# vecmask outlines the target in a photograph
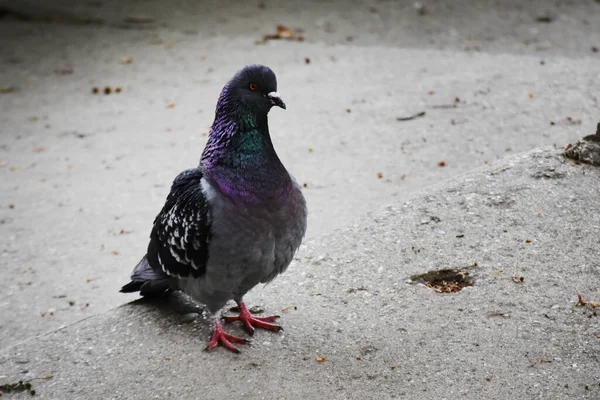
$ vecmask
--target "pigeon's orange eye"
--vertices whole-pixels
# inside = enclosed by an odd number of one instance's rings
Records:
[[[255,83],[250,83],[249,85],[249,89],[253,91],[255,91],[257,88],[257,84]]]

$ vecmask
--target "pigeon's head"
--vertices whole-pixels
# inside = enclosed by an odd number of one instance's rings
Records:
[[[236,73],[226,88],[229,99],[240,103],[250,110],[258,115],[266,115],[273,106],[278,106],[284,109],[287,107],[277,91],[277,82],[275,74],[269,67],[261,65],[248,65]]]

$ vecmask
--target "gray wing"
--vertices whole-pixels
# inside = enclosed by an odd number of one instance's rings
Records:
[[[161,272],[171,276],[197,278],[205,274],[208,257],[208,245],[211,235],[211,230],[208,203],[202,190],[201,183],[203,175],[200,169],[194,168],[181,172],[174,181],[164,207],[155,219],[146,256],[149,264],[154,271]]]

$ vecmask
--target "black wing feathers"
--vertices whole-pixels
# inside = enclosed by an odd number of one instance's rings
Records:
[[[205,273],[208,256],[208,242],[210,238],[210,224],[207,201],[201,188],[202,173],[199,169],[195,168],[181,172],[175,179],[163,208],[155,219],[147,252],[148,260],[153,269],[162,271],[172,276],[187,277],[191,275],[196,278],[201,276]]]

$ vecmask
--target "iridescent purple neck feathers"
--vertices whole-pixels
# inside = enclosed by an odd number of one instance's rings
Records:
[[[218,100],[215,115],[215,119],[211,127],[208,141],[201,158],[200,164],[205,176],[213,181],[225,195],[230,196],[255,197],[262,194],[266,196],[273,195],[282,189],[287,189],[291,183],[291,178],[280,161],[273,147],[269,132],[267,120],[267,112],[258,114],[237,98],[230,82],[224,87]]]

